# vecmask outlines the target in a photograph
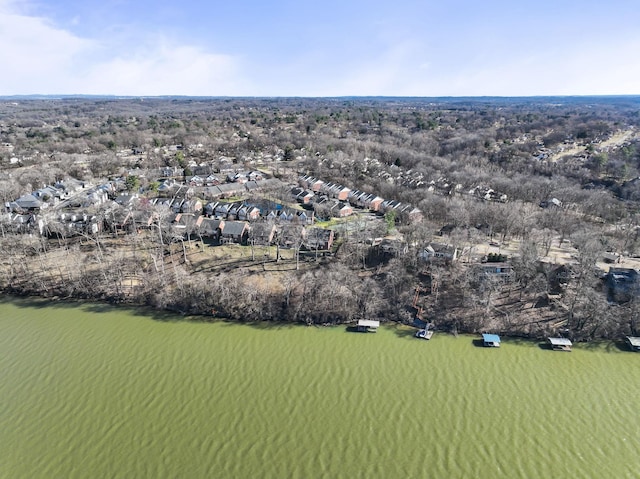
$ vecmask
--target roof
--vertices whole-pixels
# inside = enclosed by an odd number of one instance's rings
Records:
[[[360,321],[359,319],[357,325],[359,326],[375,328],[378,328],[380,324],[380,321],[374,320],[367,320],[361,319]]]
[[[233,221],[225,222],[222,231],[223,236],[239,236],[243,234],[248,226],[248,224],[244,222]]]
[[[570,346],[573,344],[572,343],[569,339],[565,338],[550,338],[552,337],[548,338],[548,339],[551,345],[556,346]]]
[[[482,334],[483,338],[483,341],[489,343],[500,343],[500,338],[498,335],[494,334]]]
[[[626,338],[629,344],[635,348],[640,348],[640,337],[633,337],[627,336],[627,338]]]
[[[14,201],[19,207],[27,209],[30,208],[41,208],[42,204],[34,195],[30,194],[26,194]]]

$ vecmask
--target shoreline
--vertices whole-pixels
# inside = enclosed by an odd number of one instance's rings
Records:
[[[219,323],[226,323],[257,327],[265,329],[278,328],[284,326],[314,327],[318,329],[329,328],[344,328],[349,332],[358,333],[352,328],[356,321],[337,323],[327,323],[309,324],[301,322],[273,321],[245,321],[237,319],[214,316],[204,313],[187,312],[169,309],[158,309],[148,305],[126,302],[114,302],[83,298],[61,297],[56,296],[50,297],[38,295],[8,293],[3,291],[1,302],[12,302],[21,301],[32,304],[46,303],[61,304],[66,304],[78,307],[89,304],[104,306],[115,309],[142,310],[149,319],[162,322]],[[629,348],[624,338],[600,338],[587,341],[573,341],[573,348],[583,349],[585,345],[590,348],[601,346],[615,347],[624,352],[636,352]],[[547,342],[548,337],[538,337],[522,335],[513,335],[503,332],[497,332],[503,342],[508,343],[526,342],[532,345],[536,344],[542,349],[552,351],[551,347]],[[415,323],[411,324],[389,320],[382,320],[380,327],[384,329],[402,330],[400,336],[413,336],[414,332],[421,328]],[[449,331],[432,326],[436,342],[438,336],[446,336],[455,338],[462,337],[478,341],[483,333],[470,331]]]

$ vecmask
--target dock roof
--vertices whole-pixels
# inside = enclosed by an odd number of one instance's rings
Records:
[[[357,325],[360,326],[374,328],[378,328],[380,324],[380,321],[374,320],[367,320],[361,319],[360,321],[359,319]]]
[[[572,343],[569,339],[565,338],[555,338],[549,337],[551,338],[547,338],[552,346],[570,346],[573,344]]]
[[[482,334],[484,343],[500,343],[500,338],[498,335],[494,334]]]
[[[638,350],[640,350],[640,337],[635,337],[627,336],[627,341],[632,348]]]

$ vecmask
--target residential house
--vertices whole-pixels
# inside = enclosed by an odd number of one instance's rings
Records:
[[[221,184],[221,181],[219,177],[213,174],[209,174],[205,179],[204,182],[206,186],[215,186]]]
[[[220,219],[224,219],[228,218],[230,210],[231,210],[234,205],[233,203],[217,203],[217,205],[214,210],[214,215],[215,217]]]
[[[349,216],[353,214],[353,208],[347,203],[339,201],[335,201],[330,207],[331,214],[335,217],[345,217]]]
[[[249,225],[247,222],[237,221],[226,221],[221,231],[221,235],[220,240],[223,243],[231,243],[246,244],[247,239],[249,230]]]
[[[31,194],[27,194],[22,196],[14,201],[9,203],[9,211],[25,211],[34,212],[46,207],[46,203],[44,203],[37,198]]]
[[[267,246],[272,244],[275,238],[276,230],[276,226],[271,222],[261,221],[263,222],[257,222],[252,224],[250,228],[249,235],[249,242],[255,245]]]
[[[316,228],[309,228],[304,230],[303,246],[309,251],[328,250],[332,247],[334,239],[334,231],[330,229]]]
[[[182,202],[180,211],[183,213],[187,213],[198,214],[198,215],[202,212],[203,206],[201,201],[197,199],[193,199],[189,200]]]
[[[171,222],[173,231],[178,234],[186,238],[190,238],[192,234],[196,233],[198,231],[204,217],[190,213],[177,213]]]
[[[243,221],[257,221],[260,217],[260,211],[257,207],[253,206],[244,205],[238,209],[237,215],[237,219]]]
[[[128,194],[124,193],[117,196],[114,201],[119,205],[125,207],[133,205],[137,200],[138,198],[138,194],[136,193],[132,194]]]
[[[513,274],[513,269],[510,263],[506,262],[487,262],[476,265],[475,268],[479,279],[489,278],[502,280],[503,281],[510,281]]]
[[[50,186],[44,186],[46,187],[37,190],[32,193],[37,199],[44,203],[48,203],[50,205],[55,205],[59,203],[61,199],[64,195],[64,191],[54,187]]]
[[[375,196],[374,198],[370,200],[368,208],[372,211],[376,212],[380,211],[382,204],[384,201],[384,199],[378,196]]]
[[[637,270],[632,268],[610,267],[607,275],[606,276],[606,282],[610,296],[614,301],[623,302],[630,300],[632,297],[637,296],[640,290],[639,285],[639,274]]]
[[[203,217],[198,226],[197,232],[203,241],[208,240],[216,243],[220,241],[221,232],[225,225],[225,221],[220,219],[216,219]]]
[[[195,175],[193,176],[187,180],[189,185],[192,186],[196,186],[201,187],[199,186],[204,186],[206,180],[202,177],[197,175]]]
[[[378,245],[378,249],[379,253],[385,256],[397,257],[405,255],[408,251],[408,246],[406,242],[400,238],[383,238]]]
[[[458,256],[458,250],[453,246],[447,244],[437,243],[429,243],[419,254],[419,259],[429,263],[449,263],[455,261]]]

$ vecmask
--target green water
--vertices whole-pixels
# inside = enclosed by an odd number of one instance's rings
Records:
[[[10,300],[0,302],[0,478],[294,478],[338,477],[353,478],[635,478],[640,477],[640,399],[640,356],[613,345],[575,348],[572,353],[551,352],[534,343],[506,341],[500,349],[476,348],[471,337],[437,335],[429,342],[413,339],[408,329],[384,328],[376,334],[346,333],[343,328],[261,327],[222,323],[210,324],[174,322],[101,306],[46,305]]]

